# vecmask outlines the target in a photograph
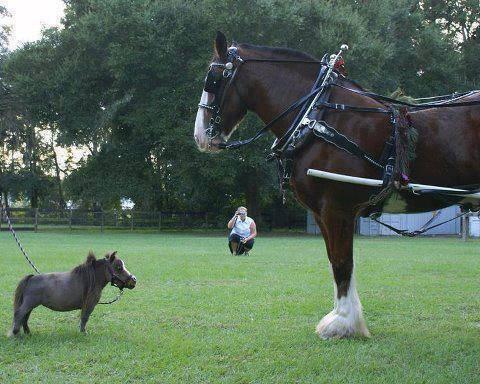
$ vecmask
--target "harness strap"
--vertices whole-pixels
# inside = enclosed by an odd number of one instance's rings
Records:
[[[318,105],[331,109],[342,111],[366,112],[375,113],[380,113],[387,114],[391,113],[391,111],[387,109],[381,108],[365,107],[361,107],[351,106],[343,104],[331,103],[324,101],[320,102]]]
[[[334,128],[330,126],[324,121],[320,121],[315,124],[313,131],[316,136],[333,145],[337,147],[370,163],[379,168],[383,169],[383,166],[378,162],[374,160],[374,157],[363,150],[354,142],[350,140],[344,135],[340,133]]]
[[[459,214],[452,218],[432,226],[426,227],[435,220],[438,216],[441,211],[436,211],[428,221],[420,228],[414,231],[410,231],[403,229],[399,229],[392,226],[381,221],[374,217],[374,213],[370,217],[370,219],[386,227],[396,233],[406,237],[415,237],[428,231],[429,230],[437,227],[464,216],[470,212],[466,211]]]
[[[418,104],[406,102],[395,99],[385,96],[379,95],[375,93],[357,90],[351,89],[342,85],[338,84],[332,84],[335,86],[354,93],[369,97],[375,100],[379,100],[387,102],[394,104],[406,106],[411,107],[418,109],[442,108],[459,107],[465,106],[480,105],[480,100],[471,101],[463,102],[457,102],[449,103],[447,101],[440,103],[424,103]],[[460,98],[473,92],[469,92],[465,94],[461,94]]]
[[[415,194],[422,195],[447,194],[445,195],[458,195],[473,194],[478,193],[480,192],[480,188],[476,188],[478,189],[474,189],[463,191],[451,191],[445,192],[440,190],[430,189],[424,189],[416,191],[415,190]]]
[[[260,137],[266,134],[271,127],[281,119],[307,102],[318,93],[322,89],[319,87],[310,92],[310,93],[304,96],[299,99],[294,103],[285,109],[282,113],[278,115],[260,130],[252,137],[248,139],[239,141],[234,141],[228,144],[226,143],[221,143],[218,145],[220,149],[235,149],[242,146],[250,143],[256,140]]]

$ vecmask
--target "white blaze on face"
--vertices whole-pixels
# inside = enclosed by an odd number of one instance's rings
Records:
[[[209,112],[206,108],[199,107],[197,113],[195,123],[194,137],[198,147],[202,151],[206,151],[208,148],[208,139],[206,134],[206,130],[208,126],[210,118]],[[213,96],[203,90],[200,102],[202,104],[209,104]]]

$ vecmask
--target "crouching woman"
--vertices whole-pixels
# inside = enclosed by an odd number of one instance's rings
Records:
[[[243,254],[248,255],[249,251],[253,248],[254,239],[257,235],[256,225],[253,219],[247,216],[247,209],[241,206],[237,210],[234,215],[229,221],[227,225],[228,229],[232,229],[228,239],[229,248],[231,253],[235,255],[241,255]]]

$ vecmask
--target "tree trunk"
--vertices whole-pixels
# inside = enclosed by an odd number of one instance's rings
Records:
[[[244,177],[245,187],[245,192],[246,206],[248,210],[248,216],[252,217],[257,223],[261,221],[260,194],[259,185],[260,185],[259,181],[261,178],[260,172],[255,169],[250,172]]]
[[[59,196],[58,199],[59,208],[64,210],[65,206],[65,202],[62,185],[60,174],[61,171],[58,162],[58,160],[54,146],[53,133],[52,135],[51,148],[53,156],[55,167],[56,178]]]
[[[25,166],[28,170],[30,174],[30,182],[31,186],[30,195],[30,205],[32,209],[38,208],[38,189],[36,185],[38,180],[36,179],[37,173],[37,168],[36,137],[35,128],[30,126],[26,126],[26,132],[25,149],[24,160]]]

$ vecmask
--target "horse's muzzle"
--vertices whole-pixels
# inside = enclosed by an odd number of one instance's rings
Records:
[[[125,285],[125,287],[129,289],[133,289],[136,285],[136,281],[137,281],[135,276],[133,275],[131,275],[127,281]]]

